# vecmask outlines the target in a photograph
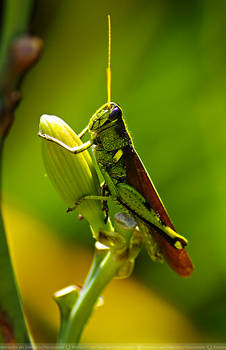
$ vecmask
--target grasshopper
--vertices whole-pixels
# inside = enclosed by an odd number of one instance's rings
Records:
[[[80,199],[70,211],[75,209],[84,200],[100,200],[104,202],[111,200],[115,201],[135,219],[140,230],[143,234],[147,249],[149,254],[153,260],[161,260],[161,256],[163,255],[168,264],[180,275],[186,277],[192,273],[193,269],[192,261],[185,249],[187,243],[187,239],[177,233],[161,200],[147,172],[134,147],[133,142],[124,120],[122,108],[118,104],[111,102],[110,85],[111,76],[110,73],[110,60],[109,58],[107,71],[108,73],[108,102],[99,108],[91,118],[86,128],[79,134],[80,139],[88,132],[90,137],[88,141],[77,147],[70,147],[59,140],[40,132],[39,136],[55,143],[75,154],[82,152],[92,147],[97,164],[104,178],[103,195],[97,196],[87,195]],[[109,34],[110,32],[110,18],[109,20]]]

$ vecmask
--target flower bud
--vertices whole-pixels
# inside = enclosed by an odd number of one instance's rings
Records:
[[[73,207],[78,200],[88,195],[100,195],[100,183],[93,163],[88,151],[84,151],[78,154],[74,154],[53,142],[43,139],[43,156],[46,169],[48,175],[55,188],[69,207]],[[43,115],[40,120],[40,130],[41,134],[45,134],[58,140],[70,147],[78,146],[82,144],[81,140],[69,126],[59,117],[47,115]],[[102,210],[102,202],[98,200],[84,200],[74,209],[85,218],[90,224],[95,237],[100,227],[105,228],[111,224],[104,225],[104,220],[105,216]]]

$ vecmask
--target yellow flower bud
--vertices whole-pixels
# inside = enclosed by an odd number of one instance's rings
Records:
[[[78,200],[87,195],[100,195],[100,183],[93,163],[88,151],[84,151],[78,154],[74,154],[53,142],[43,139],[43,157],[47,173],[53,185],[63,199],[69,207],[73,207]],[[40,120],[40,132],[55,138],[61,141],[69,147],[73,147],[81,145],[82,143],[80,139],[70,127],[59,117],[47,115],[43,115]],[[84,200],[77,206],[76,211],[82,215],[91,225],[94,236],[101,226],[105,228],[110,224],[106,225],[104,223],[105,214],[102,210],[102,203],[98,200]]]

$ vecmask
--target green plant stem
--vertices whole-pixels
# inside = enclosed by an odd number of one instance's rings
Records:
[[[86,323],[93,310],[98,298],[106,285],[114,278],[118,270],[125,261],[117,254],[111,250],[100,260],[100,255],[95,257],[89,274],[78,299],[71,312],[67,323],[67,327],[64,327],[63,331],[59,336],[58,343],[78,343],[80,339],[81,334]]]
[[[117,213],[114,217],[114,230],[109,220],[110,232],[106,231],[103,231],[109,239],[112,245],[112,235],[114,232],[114,237],[124,237],[123,245],[114,244],[109,250],[96,250],[93,262],[91,268],[84,285],[79,294],[75,297],[67,290],[62,294],[59,293],[54,295],[60,308],[61,318],[61,326],[57,344],[73,343],[78,344],[83,330],[95,306],[100,295],[104,288],[114,277],[119,276],[122,278],[128,277],[132,271],[131,267],[133,266],[131,259],[130,253],[133,246],[131,240],[135,233],[136,221],[127,214],[125,213]],[[137,246],[138,242],[134,241]]]
[[[108,252],[109,251],[103,250],[98,250],[96,249],[93,260],[90,270],[86,278],[85,283],[87,286],[92,279],[95,274],[97,269],[99,268],[100,264],[106,256]]]

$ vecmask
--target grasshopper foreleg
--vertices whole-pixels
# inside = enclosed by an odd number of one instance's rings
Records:
[[[77,154],[82,152],[88,149],[92,144],[92,143],[90,140],[86,142],[85,143],[78,146],[72,147],[71,147],[67,145],[63,142],[49,135],[39,132],[38,135],[48,141],[58,144],[58,145],[72,153]]]
[[[88,132],[88,126],[86,126],[81,132],[78,136],[80,139]]]

